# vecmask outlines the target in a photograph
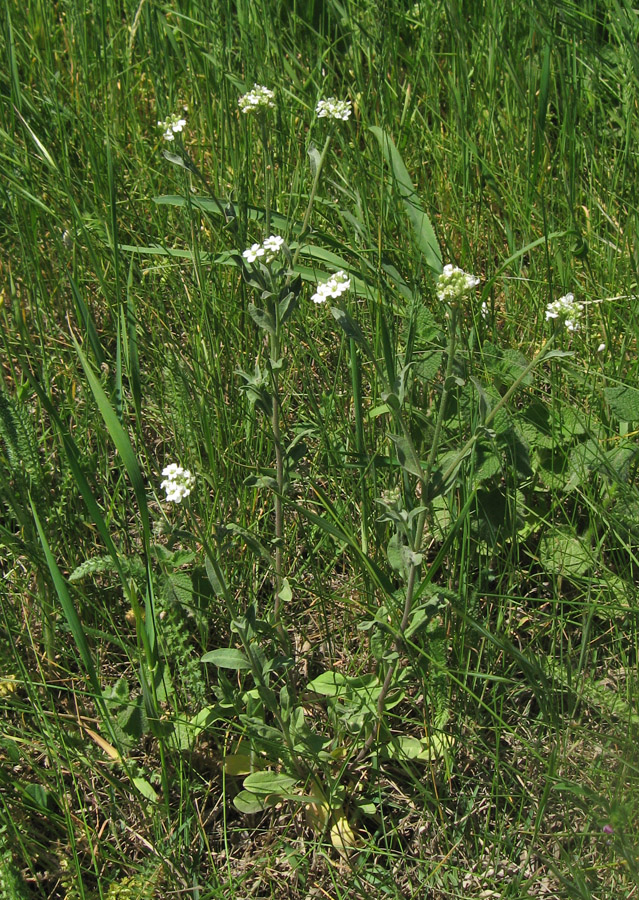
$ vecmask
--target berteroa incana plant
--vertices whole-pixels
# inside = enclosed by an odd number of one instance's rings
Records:
[[[286,800],[305,806],[312,825],[329,829],[334,845],[345,854],[358,843],[347,808],[370,812],[375,803],[363,788],[352,796],[353,770],[388,759],[439,762],[450,771],[455,747],[445,728],[450,715],[446,635],[442,621],[454,593],[436,581],[444,550],[431,563],[425,559],[425,541],[436,525],[442,502],[477,459],[491,453],[503,463],[509,438],[500,424],[510,401],[541,362],[564,354],[551,349],[554,333],[530,362],[521,359],[500,377],[498,390],[467,376],[467,322],[487,316],[484,298],[475,299],[480,278],[451,263],[444,265],[433,227],[420,204],[396,146],[381,129],[372,128],[394,180],[427,271],[427,290],[437,298],[442,326],[429,319],[430,352],[423,353],[423,297],[409,291],[399,272],[390,269],[390,284],[408,301],[405,347],[390,340],[394,325],[385,308],[379,306],[377,328],[382,337],[383,358],[374,350],[350,296],[366,298],[374,274],[359,256],[358,267],[307,242],[315,200],[335,128],[344,127],[352,112],[351,102],[334,98],[317,102],[316,117],[330,122],[322,153],[310,152],[312,182],[302,223],[289,222],[286,233],[270,234],[271,175],[266,117],[274,105],[274,91],[257,85],[239,100],[241,112],[256,114],[262,127],[265,208],[256,218],[265,229],[248,247],[231,249],[222,262],[236,265],[253,294],[247,313],[267,339],[268,350],[251,371],[237,370],[246,399],[268,424],[275,460],[274,472],[254,475],[252,484],[273,494],[274,526],[270,549],[257,537],[227,522],[219,527],[216,548],[199,532],[211,585],[228,610],[233,643],[206,653],[202,660],[218,667],[217,705],[194,720],[194,734],[217,717],[229,719],[237,730],[235,749],[225,758],[226,773],[243,778],[243,787],[233,802],[246,813]],[[329,260],[333,271],[318,279],[310,299],[319,310],[332,300],[329,313],[348,341],[359,454],[366,455],[360,356],[373,369],[384,390],[374,419],[387,418],[389,459],[395,459],[394,478],[377,502],[379,530],[386,533],[386,567],[374,561],[367,520],[361,528],[362,544],[357,548],[336,517],[323,516],[291,499],[291,480],[306,449],[298,434],[289,440],[290,412],[283,416],[281,383],[285,329],[290,327],[303,299],[303,286],[310,273],[298,264],[301,256]],[[353,566],[361,565],[378,601],[373,616],[360,622],[364,652],[373,660],[371,671],[353,676],[330,668],[309,681],[301,679],[287,609],[293,598],[290,544],[285,526],[287,509],[353,550]],[[240,536],[272,565],[274,594],[271,615],[251,599],[240,609],[227,584],[222,564],[226,542]],[[429,686],[431,718],[422,738],[392,729],[389,716],[410,691],[411,669],[401,664],[410,645],[416,651]],[[416,398],[426,383],[433,385],[434,408],[426,440],[415,438]],[[573,332],[582,309],[570,294],[548,306],[547,319],[558,318]],[[477,468],[463,511],[467,512],[493,467]],[[467,419],[454,437],[449,425],[451,402]],[[228,204],[210,197],[208,209],[228,217]],[[309,715],[308,697],[316,698],[324,716]],[[329,513],[332,505],[316,482],[313,489]],[[367,494],[362,492],[362,515],[368,520]],[[477,404],[460,403],[470,390]],[[226,677],[228,669],[237,671],[237,681]],[[442,546],[454,538],[454,525]]]

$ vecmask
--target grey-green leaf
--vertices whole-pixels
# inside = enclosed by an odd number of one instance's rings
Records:
[[[557,528],[551,530],[541,541],[539,552],[540,560],[546,571],[551,574],[570,576],[582,576],[593,566],[593,559],[591,549],[585,540],[569,532]]]
[[[604,394],[611,411],[619,420],[628,422],[639,420],[639,390],[628,385],[616,385],[604,389]]]
[[[412,442],[407,436],[392,434],[389,435],[395,446],[400,465],[408,472],[421,479],[423,478],[424,473]]]
[[[360,328],[348,314],[346,311],[336,307],[331,307],[331,313],[346,335],[357,343],[364,344],[365,340],[364,336]]]
[[[273,335],[275,335],[276,328],[272,316],[266,311],[257,307],[251,302],[248,306],[248,310],[249,314],[253,320],[259,327]]]

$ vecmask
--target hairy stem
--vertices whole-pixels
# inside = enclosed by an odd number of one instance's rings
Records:
[[[284,455],[282,445],[279,391],[279,381],[277,371],[272,364],[279,363],[281,348],[281,338],[278,306],[276,302],[274,306],[275,324],[275,333],[271,335],[270,349],[271,355],[272,415],[271,424],[275,448],[277,492],[275,498],[275,571],[276,593],[274,604],[274,620],[279,636],[286,645],[290,642],[281,621],[281,592],[283,584],[283,554],[284,532],[283,504],[282,499],[284,491]],[[300,254],[303,236],[308,228],[322,168],[329,148],[332,134],[332,129],[327,137],[315,171],[307,206],[302,224],[297,247],[293,256],[291,270],[286,280],[287,285],[292,280],[294,269]]]
[[[309,225],[312,209],[319,184],[320,176],[330,143],[332,136],[332,127],[328,134],[317,165],[312,184],[308,202],[300,232],[298,245],[292,260],[292,270],[295,267],[302,247],[302,241]]]
[[[277,490],[275,496],[275,572],[276,592],[274,604],[274,615],[275,625],[281,638],[286,639],[281,621],[281,592],[283,584],[283,546],[284,534],[283,505],[282,500],[284,489],[284,460],[281,435],[278,370],[272,365],[279,362],[280,354],[279,321],[276,321],[276,328],[275,333],[271,335],[271,364],[270,368],[272,391],[272,413],[271,424],[275,449]],[[277,305],[275,311],[277,319]]]

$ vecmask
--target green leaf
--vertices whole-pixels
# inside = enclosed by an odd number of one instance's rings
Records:
[[[187,160],[177,154],[171,153],[167,150],[163,150],[163,155],[169,162],[187,170],[188,171],[193,171]]]
[[[101,415],[113,442],[124,464],[132,484],[139,508],[145,535],[145,544],[148,548],[150,542],[150,529],[148,508],[143,477],[134,451],[129,438],[121,424],[102,387],[99,380],[90,366],[73,334],[71,338]]]
[[[439,350],[421,352],[416,358],[413,369],[415,376],[425,381],[430,381],[435,378],[441,367],[443,356],[443,351]]]
[[[399,463],[408,472],[421,480],[424,474],[418,457],[412,442],[407,436],[403,435],[390,434],[389,436],[395,446]]]
[[[319,167],[321,160],[321,155],[316,146],[312,142],[307,152],[309,159],[310,168],[312,177],[314,178]]]
[[[414,737],[406,735],[401,735],[393,738],[386,747],[389,758],[394,759],[406,759],[410,760],[419,758],[424,749],[422,742],[418,739]]]
[[[137,776],[132,778],[132,782],[143,797],[153,803],[157,803],[159,800],[159,796],[147,779]]]
[[[328,671],[323,673],[307,685],[307,690],[318,694],[322,696],[336,696],[344,692],[347,688],[348,684],[348,678],[340,672]]]
[[[539,357],[538,362],[545,362],[549,359],[556,358],[569,358],[575,356],[575,351],[563,351],[558,349],[554,349],[545,353],[543,357]]]
[[[266,311],[257,307],[251,302],[248,306],[248,310],[249,314],[255,323],[261,328],[274,336],[276,332],[275,322],[270,314]]]
[[[352,339],[357,343],[362,344],[366,343],[363,333],[357,324],[348,314],[346,311],[336,307],[331,307],[330,310],[334,318],[348,337]]]
[[[590,547],[587,542],[571,533],[557,528],[545,535],[540,544],[539,554],[541,563],[549,574],[579,576],[583,575],[593,566],[593,559]]]
[[[432,762],[444,762],[448,770],[452,761],[452,752],[454,748],[454,740],[453,736],[441,731],[436,731],[432,730],[425,742],[426,745],[418,758]]]
[[[218,598],[225,599],[226,595],[226,587],[223,583],[220,578],[221,573],[218,573],[218,570],[207,556],[205,560],[205,569],[207,577],[215,594]]]
[[[327,264],[327,266],[335,270],[342,270],[352,275],[351,267],[345,259],[324,247],[306,243],[299,245],[299,254],[302,256],[307,256],[317,261]],[[317,273],[314,279],[317,280]]]
[[[291,590],[290,584],[287,578],[283,578],[282,586],[278,594],[278,596],[282,602],[282,603],[286,604],[290,603],[293,597],[292,588]]]
[[[40,401],[58,430],[64,445],[66,457],[76,485],[82,495],[91,516],[111,556],[115,570],[117,571],[126,594],[130,591],[130,585],[121,562],[119,553],[113,542],[101,508],[94,496],[88,481],[80,465],[80,453],[74,441],[63,425],[54,406],[37,379],[29,374],[29,380]]]
[[[31,803],[37,807],[42,811],[51,811],[55,810],[57,803],[53,793],[39,784],[28,782],[23,787],[24,793]]]
[[[251,664],[243,651],[235,648],[224,648],[211,651],[202,656],[201,661],[205,663],[212,663],[221,668],[226,668],[240,670],[247,670],[251,669]]]
[[[400,534],[396,533],[391,536],[387,546],[387,558],[390,565],[393,570],[402,574],[403,576],[405,573],[405,569],[404,558],[402,552],[402,539]]]
[[[378,141],[384,157],[390,169],[414,233],[417,247],[421,252],[428,266],[439,275],[443,269],[441,251],[433,228],[429,218],[423,209],[407,170],[399,152],[390,136],[377,126],[372,126],[369,130],[374,134]]]
[[[509,374],[513,382],[519,378],[529,365],[529,361],[519,350],[513,349],[505,349],[503,356],[503,370]],[[532,383],[532,370],[522,379],[521,384],[528,386]]]
[[[276,773],[268,770],[254,773],[246,777],[243,783],[246,790],[254,794],[266,795],[286,793],[294,786],[298,783],[298,779],[283,773]]]
[[[98,333],[92,317],[83,299],[79,289],[76,283],[70,274],[68,276],[78,315],[86,331],[88,339],[97,363],[99,367],[106,361],[106,357],[100,341]]]
[[[233,800],[234,805],[238,811],[244,814],[254,814],[263,811],[278,801],[267,802],[267,799],[259,796],[246,790],[242,790]]]
[[[91,654],[81,622],[67,588],[66,583],[52,554],[35,507],[32,500],[30,500],[32,512],[46,560],[63,612],[93,689],[97,696],[101,696],[101,689],[94,666]]]
[[[273,557],[257,536],[247,529],[234,523],[227,523],[226,528],[227,532],[241,538],[252,552],[261,557],[270,565],[274,565]]]
[[[178,207],[188,205],[225,218],[229,218],[229,206],[227,200],[210,197],[191,196],[187,199],[182,195],[165,195],[153,197],[153,202],[159,205],[168,205]],[[296,223],[290,223],[288,218],[271,210],[270,215],[271,227],[281,233],[285,233],[290,230],[293,234],[300,231],[300,225]],[[248,205],[242,210],[249,220],[260,221],[265,219],[265,211],[258,207]],[[138,248],[129,248],[121,247],[121,249],[128,249],[137,250]]]
[[[639,390],[628,385],[618,385],[604,388],[604,395],[612,413],[620,420],[628,422],[639,420]]]
[[[136,308],[132,290],[133,282],[134,260],[131,256],[127,281],[126,320],[126,332],[128,341],[128,375],[136,413],[139,421],[141,415],[142,391],[138,349]]]
[[[393,589],[392,584],[385,573],[379,565],[363,551],[361,545],[347,525],[344,517],[318,484],[313,484],[312,488],[325,510],[328,516],[322,516],[299,504],[292,503],[293,508],[316,526],[331,536],[340,544],[346,544],[353,553],[353,557],[361,567],[366,569],[378,587],[386,594],[392,593]]]
[[[293,283],[290,290],[281,297],[278,302],[278,310],[280,326],[284,325],[294,313],[298,305],[299,296],[301,289],[301,278],[298,276]]]

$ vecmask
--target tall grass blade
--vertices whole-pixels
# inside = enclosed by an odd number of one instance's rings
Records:
[[[370,130],[378,140],[383,155],[390,169],[394,183],[403,202],[405,210],[413,230],[416,245],[422,254],[428,266],[437,274],[441,273],[443,267],[440,247],[430,220],[422,206],[402,158],[392,139],[384,130],[377,126],[372,126]]]
[[[66,620],[85,669],[96,697],[100,696],[101,690],[95,669],[90,649],[79,617],[69,593],[64,579],[54,558],[42,526],[33,501],[30,501],[32,513],[38,534],[45,556],[48,568]]]

